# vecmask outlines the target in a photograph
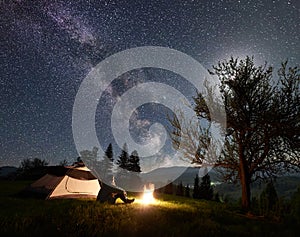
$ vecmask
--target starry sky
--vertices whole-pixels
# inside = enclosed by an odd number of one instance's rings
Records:
[[[299,43],[300,29],[300,2],[296,0],[174,0],[129,1],[97,0],[60,1],[40,0],[33,1],[21,0],[0,0],[0,70],[0,166],[9,165],[19,166],[21,160],[25,158],[39,158],[47,160],[50,164],[56,164],[65,159],[71,162],[78,157],[72,134],[72,110],[75,97],[81,83],[92,68],[107,57],[122,50],[140,46],[164,46],[184,52],[200,62],[204,67],[209,69],[220,60],[227,59],[231,56],[243,58],[247,55],[253,56],[256,63],[260,65],[265,61],[277,68],[282,61],[288,59],[291,66],[299,65],[300,53]],[[96,121],[97,135],[104,150],[111,141],[117,154],[118,150],[111,135],[110,122],[111,111],[118,98],[128,89],[139,83],[150,81],[168,83],[185,94],[188,98],[192,98],[194,89],[178,76],[162,70],[148,68],[136,70],[126,73],[112,83],[101,97],[97,108]],[[153,122],[164,122],[168,109],[158,105],[145,104],[131,116],[131,131],[137,141],[141,140]]]

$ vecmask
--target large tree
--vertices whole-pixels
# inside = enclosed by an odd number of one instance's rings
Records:
[[[172,122],[174,129],[171,135],[176,147],[180,141],[180,136],[188,137],[190,141],[199,139],[198,153],[194,154],[187,154],[188,149],[184,150],[186,155],[192,162],[201,165],[214,165],[222,168],[224,180],[239,180],[242,188],[242,206],[249,210],[251,193],[250,186],[251,182],[261,178],[266,179],[287,171],[295,170],[299,171],[300,161],[299,151],[300,147],[300,98],[299,94],[300,86],[299,71],[297,67],[287,69],[287,63],[283,63],[278,73],[278,78],[273,78],[273,68],[265,66],[255,66],[252,58],[246,56],[245,60],[232,59],[217,63],[211,72],[219,81],[220,89],[226,113],[227,125],[224,129],[225,137],[225,146],[217,160],[211,163],[205,152],[209,144],[209,133],[207,129],[197,129],[198,133],[192,128],[183,130],[177,117]],[[195,99],[195,110],[200,120],[212,122],[209,109],[203,96],[199,93]],[[182,144],[183,149],[189,145]],[[220,102],[215,100],[215,104]]]

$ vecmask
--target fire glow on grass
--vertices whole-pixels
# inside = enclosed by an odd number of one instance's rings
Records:
[[[153,196],[154,188],[154,184],[149,184],[147,188],[146,184],[144,187],[144,191],[143,196],[141,200],[141,203],[146,204],[151,204],[155,203],[155,198]]]

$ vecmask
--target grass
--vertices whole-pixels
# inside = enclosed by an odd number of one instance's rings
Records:
[[[102,204],[93,200],[55,200],[25,199],[19,198],[14,195],[20,190],[28,184],[28,182],[14,182],[0,181],[1,192],[0,197],[0,236],[82,236],[152,236],[156,237],[163,236],[262,236],[295,236],[298,231],[297,226],[289,226],[284,223],[276,223],[266,220],[251,218],[241,215],[235,207],[216,202],[195,200],[193,199],[168,195],[158,194],[156,204],[144,205],[138,202],[138,201],[128,205],[119,203],[112,205],[106,203]]]

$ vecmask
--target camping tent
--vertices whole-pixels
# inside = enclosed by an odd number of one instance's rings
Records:
[[[30,185],[26,190],[28,192],[37,196],[46,197],[46,199],[65,198],[90,198],[94,199],[97,197],[100,187],[98,180],[91,172],[86,166],[57,167],[49,167],[47,174]]]

